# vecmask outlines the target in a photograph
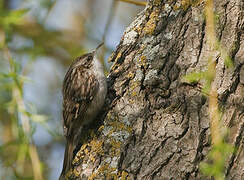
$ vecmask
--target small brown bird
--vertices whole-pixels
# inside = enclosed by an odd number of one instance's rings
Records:
[[[64,176],[70,169],[72,164],[73,156],[73,152],[75,149],[75,147],[78,143],[78,137],[81,131],[83,126],[88,124],[92,122],[98,113],[101,109],[104,103],[107,90],[106,78],[104,74],[103,67],[100,62],[96,56],[96,51],[104,44],[100,44],[93,52],[83,55],[79,57],[72,63],[67,72],[64,79],[62,92],[63,94],[63,124],[64,134],[66,138],[67,142],[65,152],[63,165],[63,169],[61,174],[60,179],[65,179]]]

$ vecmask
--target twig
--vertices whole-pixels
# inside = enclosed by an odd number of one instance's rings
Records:
[[[41,171],[41,162],[40,162],[38,154],[36,150],[36,146],[33,144],[32,143],[33,141],[31,137],[31,128],[30,121],[29,117],[25,114],[26,110],[25,104],[23,99],[20,85],[19,87],[16,81],[17,86],[13,88],[12,93],[13,98],[16,100],[17,109],[20,114],[20,118],[22,122],[22,127],[25,134],[28,138],[28,143],[30,159],[31,159],[34,177],[35,180],[43,180],[43,177]],[[12,64],[12,58],[10,52],[10,51],[7,46],[4,46],[3,48],[3,52],[5,56],[8,60],[10,65],[10,71],[15,71]]]
[[[103,35],[102,40],[104,43],[104,45],[102,49],[102,56],[101,54],[103,66],[106,72],[108,71],[108,70],[105,65],[104,58],[106,51],[106,47],[105,40],[110,26],[112,22],[114,17],[115,17],[115,13],[118,5],[118,1],[116,0],[114,0],[111,6],[108,18],[106,24]]]
[[[116,1],[120,1],[132,4],[140,6],[146,6],[147,2],[143,2],[131,0],[118,0]]]

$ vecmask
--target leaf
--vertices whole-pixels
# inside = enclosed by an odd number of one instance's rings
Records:
[[[185,81],[189,83],[196,83],[201,80],[204,76],[205,73],[203,72],[193,72],[189,74],[188,74],[183,77],[183,81]]]
[[[224,60],[225,65],[229,68],[232,68],[234,66],[232,61],[230,57],[228,56],[226,56]]]
[[[31,118],[34,122],[43,123],[47,121],[48,117],[43,115],[33,114],[32,113]]]
[[[203,173],[204,174],[208,176],[214,176],[217,180],[218,178],[223,179],[224,175],[225,163],[230,154],[234,152],[234,147],[229,144],[225,142],[221,142],[218,144],[214,145],[208,155],[208,159],[212,162],[210,163],[206,163],[204,162],[200,163],[200,168]],[[218,157],[217,159],[215,158]]]
[[[20,18],[30,10],[26,8],[25,9],[21,9],[9,11],[11,12],[9,13],[12,18]]]
[[[0,26],[2,26],[5,30],[9,31],[10,26],[13,25],[18,25],[23,23],[23,15],[27,13],[30,10],[28,9],[18,9],[20,10],[16,10],[1,12],[0,15]]]

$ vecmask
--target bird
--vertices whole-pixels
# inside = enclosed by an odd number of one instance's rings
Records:
[[[62,91],[63,97],[63,107],[62,111],[63,119],[63,127],[64,135],[66,138],[66,144],[64,156],[63,168],[59,180],[64,179],[66,173],[70,170],[72,166],[72,162],[76,146],[79,142],[79,136],[82,130],[85,125],[91,124],[101,110],[104,104],[107,91],[107,86],[106,79],[102,65],[97,57],[97,51],[103,44],[102,42],[96,49],[89,53],[83,55],[75,59],[69,68],[64,78]]]

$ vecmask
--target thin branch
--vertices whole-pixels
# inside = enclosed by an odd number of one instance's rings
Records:
[[[41,171],[41,165],[37,150],[35,145],[31,144],[29,146],[29,152],[31,159],[30,157],[33,166],[34,178],[36,180],[43,180],[42,174]]]
[[[26,136],[27,138],[28,136],[28,141],[29,153],[32,164],[33,171],[34,177],[35,180],[43,180],[43,178],[41,170],[41,163],[37,152],[36,147],[32,142],[33,142],[31,135],[31,128],[30,119],[26,114],[26,109],[23,97],[22,96],[21,87],[18,86],[16,81],[16,87],[15,85],[12,91],[12,98],[15,99],[17,107],[17,109],[19,113],[19,118],[20,118],[23,130]],[[10,71],[15,71],[13,66],[12,63],[12,57],[10,53],[10,51],[6,45],[3,48],[3,52],[5,56],[8,60],[10,65]]]
[[[114,0],[112,3],[108,17],[108,20],[107,20],[104,32],[102,39],[105,44],[105,39],[108,32],[110,26],[115,16],[115,14],[118,4],[118,0]]]
[[[116,0],[114,0],[112,3],[108,17],[104,31],[103,35],[102,40],[104,43],[104,45],[102,49],[101,60],[101,61],[103,64],[103,66],[105,70],[106,73],[108,70],[105,65],[104,57],[106,52],[106,44],[105,42],[108,31],[111,24],[115,16],[115,13],[118,6],[118,1]]]
[[[147,2],[136,1],[132,0],[116,0],[119,1],[132,4],[140,6],[146,6]]]

